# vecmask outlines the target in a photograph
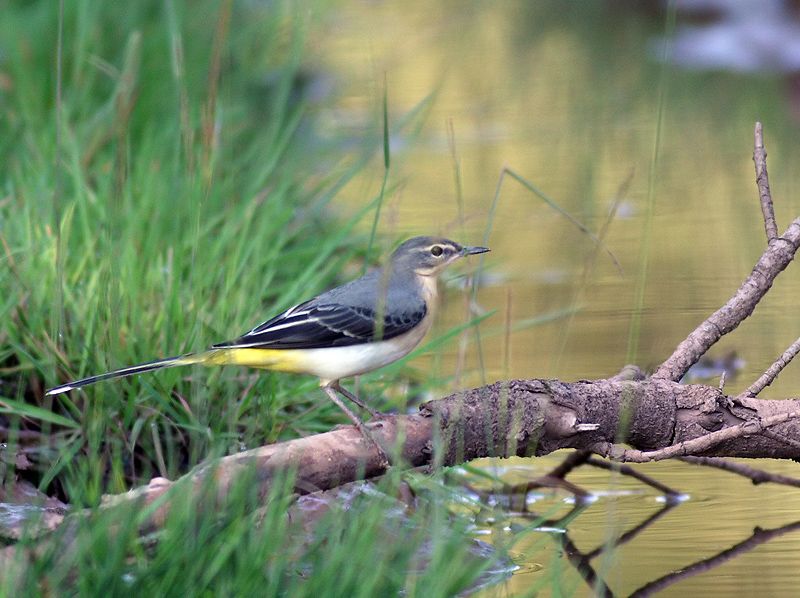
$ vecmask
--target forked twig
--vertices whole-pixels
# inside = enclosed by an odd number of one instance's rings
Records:
[[[563,461],[548,473],[532,481],[514,485],[508,485],[503,488],[503,492],[509,494],[523,494],[540,487],[562,487],[575,494],[577,498],[584,498],[591,494],[568,482],[565,477],[575,469],[585,464],[601,469],[619,472],[622,475],[631,477],[659,491],[671,499],[675,499],[683,494],[657,480],[626,465],[619,463],[609,463],[592,456],[592,452],[588,450],[574,450]]]
[[[780,238],[778,237],[773,204],[770,192],[766,166],[766,152],[763,141],[763,131],[761,123],[756,123],[753,159],[755,163],[756,178],[768,241],[768,246],[751,273],[727,303],[704,321],[681,342],[670,357],[654,372],[653,377],[678,381],[699,358],[723,336],[734,330],[745,319],[750,316],[758,303],[769,290],[774,280],[789,264],[800,246],[800,218],[794,220]]]

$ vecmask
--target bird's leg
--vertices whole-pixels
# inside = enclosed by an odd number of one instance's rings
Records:
[[[379,443],[372,435],[358,416],[353,413],[342,401],[336,394],[336,390],[332,384],[326,384],[321,387],[325,393],[347,416],[361,433],[364,438],[370,443],[374,445],[384,463],[384,467],[390,466],[390,461],[386,453]]]
[[[380,418],[383,414],[367,405],[363,402],[354,394],[342,387],[339,381],[334,381],[329,386],[336,391],[337,391],[361,408],[369,412],[373,418]]]

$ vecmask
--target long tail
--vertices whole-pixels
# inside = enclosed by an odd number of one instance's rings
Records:
[[[129,376],[165,368],[181,366],[206,362],[213,351],[206,352],[188,354],[154,361],[132,366],[69,382],[65,384],[47,390],[45,394],[47,396],[55,395],[67,392],[71,390],[89,385],[105,380],[116,378]]]

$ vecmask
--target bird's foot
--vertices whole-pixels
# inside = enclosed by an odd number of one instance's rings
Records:
[[[357,424],[356,427],[368,443],[372,444],[379,454],[380,460],[379,467],[384,470],[388,470],[391,465],[391,462],[385,450],[378,441],[363,424]]]
[[[325,393],[347,416],[359,431],[366,441],[375,448],[380,457],[380,462],[379,467],[385,471],[392,464],[385,450],[364,424],[341,400],[337,395],[334,385],[327,385],[322,387]]]
[[[339,382],[335,382],[329,386],[344,396],[359,407],[370,413],[371,417],[375,419],[379,419],[384,415],[379,411],[374,409],[363,402],[354,394],[342,387]]]

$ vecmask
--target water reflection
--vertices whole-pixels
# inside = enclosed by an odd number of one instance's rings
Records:
[[[480,494],[487,506],[480,529],[484,538],[503,543],[512,532],[522,538],[513,549],[522,568],[502,588],[513,596],[536,589],[552,593],[559,585],[565,593],[593,591],[601,595],[650,595],[670,589],[677,595],[707,593],[710,587],[721,596],[740,592],[743,576],[751,576],[745,585],[758,594],[759,571],[765,554],[774,553],[781,564],[772,568],[770,581],[777,590],[769,595],[787,595],[795,577],[794,556],[786,551],[798,545],[800,526],[787,504],[782,513],[747,518],[758,511],[764,494],[745,482],[730,476],[725,496],[700,494],[692,496],[678,493],[680,483],[699,488],[699,479],[708,475],[707,469],[687,467],[681,472],[672,464],[654,464],[643,469],[659,482],[675,486],[674,494],[667,495],[632,478],[617,474],[602,477],[588,469],[575,469],[570,475],[573,484],[591,492],[592,500],[571,500],[565,490],[537,491],[534,498],[492,493],[484,480]],[[572,458],[567,451],[531,462],[520,459],[484,463],[485,468],[503,479],[524,480],[540,479],[552,467]],[[789,489],[773,487],[768,493],[792,501]],[[559,561],[562,557],[575,568],[564,570]]]

